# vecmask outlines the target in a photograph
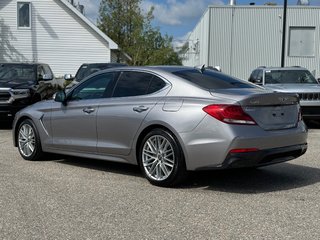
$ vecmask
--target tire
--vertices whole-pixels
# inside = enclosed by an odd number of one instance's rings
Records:
[[[144,175],[151,184],[164,187],[172,187],[177,185],[183,181],[186,176],[186,169],[184,157],[182,150],[179,143],[173,135],[168,131],[161,129],[154,129],[146,135],[143,139],[139,149],[139,153],[138,158],[140,167]]]
[[[39,136],[38,132],[34,124],[31,120],[27,119],[20,124],[16,133],[18,149],[20,154],[25,160],[29,160],[34,161],[39,160],[43,155],[43,153]]]

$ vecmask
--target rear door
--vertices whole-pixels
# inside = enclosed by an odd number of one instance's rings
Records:
[[[53,140],[53,146],[60,149],[71,151],[96,153],[97,151],[96,147],[97,143],[97,128],[96,124],[99,105],[99,101],[107,97],[107,93],[114,78],[114,73],[102,73],[104,74],[97,75],[87,80],[72,91],[68,96],[69,99],[66,106],[60,103],[55,102],[53,105],[51,121]]]
[[[132,71],[124,71],[119,78],[115,87],[112,97],[106,101],[100,104],[98,114],[97,123],[98,145],[97,145],[99,153],[105,153],[113,155],[128,155],[130,152],[133,140],[143,120],[161,97],[168,92],[164,90],[167,84],[165,81],[149,73]]]

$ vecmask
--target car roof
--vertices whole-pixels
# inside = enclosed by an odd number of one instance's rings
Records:
[[[150,71],[159,71],[163,72],[172,73],[179,71],[186,70],[193,70],[197,68],[193,67],[177,65],[161,65],[157,66],[125,66],[114,69],[115,70],[120,71],[127,70],[131,70]],[[208,68],[205,69],[208,70]],[[219,72],[218,72],[216,73],[221,73]],[[210,68],[209,70],[211,70]]]
[[[201,71],[201,68],[195,67],[186,66],[178,65],[160,65],[158,66],[126,66],[109,69],[105,69],[99,72],[120,71],[143,71],[156,73],[161,74],[169,74],[172,76],[179,77],[175,75],[175,72],[182,71],[186,71],[197,70]],[[229,77],[236,79],[238,79],[237,78],[219,71],[214,70],[206,67],[205,70],[209,70],[220,76]]]
[[[161,65],[157,66],[130,66],[120,67],[109,69],[105,69],[99,72],[106,72],[115,71],[119,72],[124,71],[134,71],[151,72],[153,73],[162,75],[164,77],[168,76],[168,74],[170,75],[171,79],[177,79],[177,78],[183,81],[187,81],[189,84],[189,81],[188,81],[182,77],[176,75],[176,72],[183,71],[192,71],[196,70],[201,71],[198,67],[194,67],[178,65]],[[235,79],[239,80],[241,80],[237,78],[219,71],[212,70],[211,68],[205,68],[206,72],[207,70],[211,71],[211,73],[221,77],[226,77]]]
[[[118,66],[116,65],[123,66],[127,66],[127,64],[123,63],[84,63],[80,66],[88,66],[92,65],[97,66]]]
[[[271,70],[279,70],[277,71],[286,70],[307,70],[306,68],[298,66],[293,66],[289,67],[259,67],[256,69]]]

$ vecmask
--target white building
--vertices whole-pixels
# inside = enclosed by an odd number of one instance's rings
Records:
[[[118,45],[102,32],[82,14],[66,0],[0,0],[0,62],[41,62],[49,64],[56,76],[61,76],[66,73],[71,73],[75,74],[77,70],[82,63],[98,62],[114,62],[116,53],[114,52],[119,51]]]
[[[261,6],[256,5],[250,6],[244,6],[231,5],[227,6],[209,6],[196,26],[190,35],[188,41],[188,49],[184,55],[183,65],[192,66],[205,64],[211,66],[221,66],[223,72],[247,80],[252,70],[259,66],[281,66],[282,39],[283,25],[283,6]],[[303,66],[310,70],[316,77],[320,77],[320,7],[312,6],[301,6],[288,6],[287,13],[286,35],[285,58],[285,66]]]

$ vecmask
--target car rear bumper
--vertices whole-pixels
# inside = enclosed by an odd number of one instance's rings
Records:
[[[291,160],[300,156],[304,153],[307,148],[307,130],[305,125],[301,120],[295,128],[267,131],[258,126],[250,126],[225,124],[218,122],[214,123],[211,118],[205,118],[192,132],[180,134],[184,153],[187,167],[188,170],[215,169],[241,167],[261,166]],[[242,153],[233,150],[242,150],[251,149],[258,151]]]
[[[303,144],[292,146],[277,148],[260,150],[252,152],[240,153],[229,153],[226,159],[222,164],[221,168],[231,168],[252,167],[256,167],[269,165],[282,162],[288,161],[296,158],[304,154],[307,150],[307,143]]]

